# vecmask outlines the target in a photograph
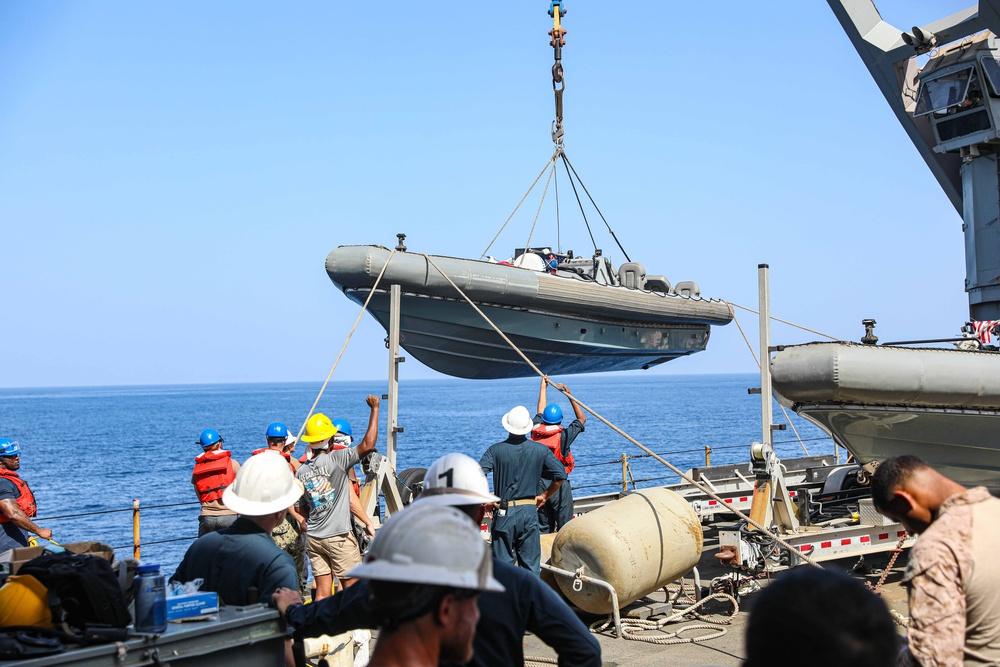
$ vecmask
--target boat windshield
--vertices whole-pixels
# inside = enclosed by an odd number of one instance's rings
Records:
[[[931,79],[924,80],[920,85],[914,117],[925,115],[946,110],[951,107],[960,105],[966,98],[973,70],[971,63],[968,67]]]

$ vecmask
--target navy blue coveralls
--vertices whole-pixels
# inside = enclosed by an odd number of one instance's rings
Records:
[[[601,649],[595,637],[557,594],[538,577],[522,569],[493,559],[493,576],[505,587],[505,593],[485,592],[480,595],[478,605],[481,615],[474,640],[474,655],[469,664],[473,667],[505,667],[524,664],[523,641],[525,631],[530,631],[557,652],[559,667],[601,667]],[[360,581],[353,586],[312,604],[290,606],[286,613],[286,620],[299,637],[312,637],[324,634],[334,635],[358,628],[374,629],[378,625],[369,607],[367,581]]]
[[[278,588],[298,589],[298,573],[292,557],[275,544],[270,535],[253,522],[240,516],[230,527],[201,536],[189,547],[171,580],[183,583],[199,578],[204,580],[201,590],[218,593],[221,604],[243,606],[259,602],[270,603],[272,593]]]
[[[494,557],[508,563],[516,562],[523,568],[539,574],[540,570],[540,537],[537,509],[532,501],[538,494],[539,479],[563,481],[567,478],[564,467],[547,447],[521,436],[510,435],[507,440],[495,444],[488,448],[481,458],[480,463],[484,473],[493,473],[494,494],[509,504],[503,516],[500,510],[495,511],[492,524],[492,547]],[[526,501],[516,507],[513,501]]]
[[[554,533],[561,529],[567,522],[573,518],[573,502],[571,481],[568,477],[554,495],[550,497],[544,506],[538,510],[538,518],[541,533]],[[576,437],[586,429],[578,419],[574,419],[560,434],[560,452],[565,458],[569,455],[572,444]],[[549,486],[549,480],[541,479],[538,486],[538,493],[542,493]],[[542,414],[538,412],[533,419],[534,426],[544,423]]]

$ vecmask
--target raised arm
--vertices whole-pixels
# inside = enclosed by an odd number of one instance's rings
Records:
[[[576,418],[581,424],[585,424],[587,418],[586,414],[578,403],[571,394],[569,388],[564,384],[557,384],[556,387],[563,391],[570,401]]]
[[[378,427],[380,400],[378,396],[371,394],[366,397],[366,402],[370,409],[370,414],[368,426],[362,441],[357,446],[357,453],[360,459],[375,449],[378,438]]]
[[[546,393],[549,380],[547,375],[543,375],[541,379],[541,384],[538,401],[536,413],[541,414],[547,405],[547,398]]]

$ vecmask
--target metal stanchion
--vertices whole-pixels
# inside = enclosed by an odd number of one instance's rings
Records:
[[[138,498],[134,498],[132,502],[133,516],[133,557],[140,560],[140,501]]]

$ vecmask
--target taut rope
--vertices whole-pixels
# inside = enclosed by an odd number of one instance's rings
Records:
[[[574,396],[570,396],[549,380],[548,383],[603,423],[647,454],[667,467],[681,478],[698,488],[710,497],[720,502],[720,508],[730,511],[750,525],[766,533],[771,534],[769,530],[753,520],[747,515],[726,503],[724,499],[712,490],[694,479],[638,441]],[[427,254],[421,254],[455,290],[528,365],[540,377],[546,376],[475,303],[452,280]],[[818,563],[775,534],[774,539],[804,562],[820,568]]]

